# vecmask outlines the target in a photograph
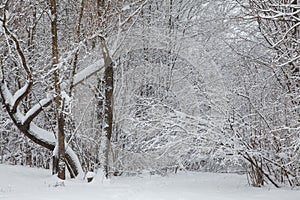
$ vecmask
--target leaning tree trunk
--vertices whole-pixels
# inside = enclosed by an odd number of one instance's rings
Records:
[[[7,27],[6,12],[2,12],[2,11],[7,9],[6,6],[0,8],[3,15],[0,17],[2,29],[7,40],[7,45],[12,47],[10,49],[16,52],[19,62],[16,62],[24,71],[23,77],[26,79],[23,87],[13,93],[9,90],[9,87],[5,78],[5,68],[11,68],[7,62],[7,66],[3,66],[0,72],[1,76],[0,85],[0,93],[2,102],[12,120],[19,130],[27,137],[34,142],[50,150],[55,152],[59,150],[60,154],[56,159],[54,170],[59,165],[58,159],[62,160],[63,168],[66,166],[70,173],[72,178],[83,174],[82,168],[79,160],[77,156],[70,146],[65,146],[64,135],[64,127],[65,125],[63,112],[64,102],[61,96],[61,90],[59,82],[60,75],[58,69],[53,68],[53,84],[56,95],[49,94],[34,105],[31,105],[27,110],[21,109],[22,104],[31,93],[32,91],[33,81],[31,69],[27,62],[21,46],[21,42],[17,38],[16,33],[12,33]],[[33,122],[45,108],[53,104],[56,106],[56,115],[58,130],[58,132],[51,132],[39,127]],[[51,20],[52,48],[52,62],[54,68],[59,63],[58,56],[57,18],[56,0],[48,0],[51,13]],[[94,63],[82,70],[76,73],[73,69],[70,91],[76,86],[99,71],[103,69],[104,62],[101,60]],[[78,22],[77,33],[78,39],[79,41],[80,25],[84,3],[85,0],[82,0],[81,11]],[[60,174],[61,174],[60,178],[64,178],[65,173],[62,169]],[[108,138],[110,138],[111,132],[107,128]],[[108,115],[107,119],[113,119]],[[110,62],[106,60],[106,64]],[[76,67],[76,61],[74,65]],[[108,124],[112,124],[109,121]],[[58,141],[56,136],[58,136]]]
[[[10,117],[19,130],[27,137],[34,142],[52,151],[54,151],[56,144],[56,140],[53,133],[43,129],[37,126],[32,122],[43,110],[43,109],[51,104],[53,100],[52,98],[47,98],[40,101],[35,105],[24,115],[20,112],[18,108],[22,99],[25,98],[30,91],[31,86],[31,82],[30,82],[18,91],[13,96],[8,89],[7,84],[3,78],[0,83],[0,93],[3,105],[4,105]],[[65,154],[66,158],[66,163],[72,178],[76,177],[78,174],[82,173],[82,169],[79,162],[78,158],[69,146]],[[11,97],[14,97],[15,100],[20,99],[17,101],[11,101]],[[28,88],[25,91],[24,88]]]

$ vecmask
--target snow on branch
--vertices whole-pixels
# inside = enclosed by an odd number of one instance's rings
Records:
[[[98,60],[98,61],[90,65],[76,74],[74,77],[74,86],[78,85],[79,84],[90,77],[91,76],[101,70],[104,69],[104,61],[102,60]]]
[[[16,113],[17,107],[21,101],[29,92],[32,85],[32,81],[28,82],[30,83],[27,83],[20,89],[15,93],[11,101],[12,111]]]
[[[34,106],[27,112],[25,116],[20,111],[18,108],[18,103],[24,94],[28,90],[29,84],[27,84],[15,93],[15,95],[12,95],[7,86],[7,85],[3,79],[0,83],[0,91],[2,98],[3,102],[5,105],[8,112],[12,119],[21,131],[27,136],[35,142],[41,145],[51,149],[54,144],[55,146],[55,139],[54,134],[50,132],[38,127],[34,123],[30,123],[41,111],[43,107],[51,103],[52,99],[48,98],[41,100],[38,104]]]
[[[8,90],[6,82],[3,79],[0,83],[0,88],[1,94],[3,101],[4,104],[9,105],[10,109],[12,109],[13,101],[13,96],[9,90]]]
[[[51,132],[46,130],[39,127],[33,123],[31,121],[28,131],[28,133],[32,136],[45,144],[49,145],[47,146],[52,146],[48,149],[54,149],[54,148],[56,141],[54,133]],[[46,145],[41,145],[44,146]]]
[[[10,111],[14,113],[17,112],[17,108],[21,100],[28,94],[32,84],[31,83],[27,83],[13,95],[12,94],[9,90],[5,81],[3,79],[0,84],[1,84],[1,92],[3,96],[4,103],[9,105]]]
[[[43,99],[40,101],[29,110],[26,114],[23,120],[23,124],[28,124],[42,111],[44,107],[46,107],[52,103],[53,99],[52,97],[48,97],[48,98]]]
[[[66,156],[71,158],[69,159],[67,159],[67,164],[71,164],[71,163],[68,163],[68,162],[72,161],[74,163],[72,163],[75,166],[78,173],[78,177],[83,178],[84,174],[83,170],[81,166],[81,164],[77,156],[70,146],[66,146]]]
[[[139,14],[137,13],[140,13],[145,5],[148,3],[148,0],[145,0],[135,11],[122,22],[118,25],[121,26],[123,26],[135,16]],[[127,10],[131,8],[131,5],[129,5],[125,6],[122,10],[124,11]]]
[[[41,145],[49,149],[53,149],[55,145],[56,140],[54,134],[51,132],[41,128],[36,125],[32,122],[30,124],[26,124],[22,123],[24,120],[24,116],[19,110],[15,113],[10,115],[12,116],[13,121],[17,122],[16,124],[21,131],[29,138],[36,143]]]

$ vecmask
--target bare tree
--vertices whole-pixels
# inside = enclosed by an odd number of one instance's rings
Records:
[[[57,15],[56,4],[55,0],[50,2],[51,13],[53,18],[51,18],[52,56],[53,76],[53,87],[55,91],[53,95],[50,94],[39,101],[24,114],[21,111],[22,102],[26,100],[25,98],[32,94],[33,82],[34,84],[32,73],[33,67],[28,65],[28,58],[26,58],[22,44],[15,34],[10,31],[7,24],[7,13],[10,7],[10,3],[7,2],[2,8],[3,10],[3,16],[1,19],[3,30],[4,30],[2,34],[9,40],[8,47],[14,51],[19,58],[20,63],[19,67],[25,74],[24,86],[17,90],[14,95],[10,91],[6,82],[5,69],[3,64],[2,67],[2,71],[1,94],[3,102],[10,116],[18,128],[20,130],[33,141],[53,151],[57,148],[58,155],[58,159],[54,159],[54,163],[53,170],[58,169],[59,174],[59,178],[64,179],[65,175],[64,169],[65,161],[72,177],[74,177],[82,171],[78,158],[73,151],[70,146],[65,146],[64,129],[64,107],[66,106],[63,97],[64,92],[61,88],[61,73],[59,70],[59,62],[57,28]],[[57,121],[57,132],[52,133],[37,126],[33,121],[37,116],[43,112],[46,107],[52,104],[52,102],[55,102],[55,106]],[[83,81],[84,79],[97,71],[101,68],[101,62],[99,68],[92,66],[91,69],[75,75],[73,85],[76,85]]]
[[[295,123],[291,126],[298,126],[300,118],[299,109],[297,109],[299,102],[298,96],[299,92],[299,80],[295,77],[299,77],[299,65],[300,61],[299,42],[300,21],[299,8],[300,2],[296,0],[284,0],[275,2],[271,0],[262,2],[253,0],[250,0],[248,5],[245,5],[249,11],[249,15],[257,20],[259,29],[266,41],[276,54],[273,58],[272,64],[275,71],[282,71],[278,75],[280,82],[285,85],[286,89],[290,96],[292,102],[295,106],[294,110],[295,118]]]
[[[71,148],[71,143],[74,138],[77,129],[73,132],[66,125],[67,114],[70,109],[70,104],[75,86],[79,84],[100,70],[104,68],[105,94],[105,108],[103,118],[103,152],[104,158],[101,162],[107,176],[109,169],[108,163],[110,148],[110,139],[112,134],[113,120],[113,64],[108,43],[112,43],[114,48],[118,48],[118,43],[122,42],[120,37],[116,44],[106,38],[112,39],[123,30],[127,31],[130,23],[139,12],[143,5],[144,1],[132,2],[128,5],[124,2],[81,1],[76,3],[79,13],[77,20],[71,20],[62,8],[65,2],[51,1],[41,1],[41,7],[32,6],[37,12],[36,28],[39,32],[33,32],[31,38],[37,37],[30,41],[31,45],[32,55],[28,55],[28,48],[22,43],[23,33],[9,30],[15,28],[20,30],[24,27],[10,21],[17,21],[14,17],[20,15],[8,16],[8,12],[24,12],[13,8],[24,8],[22,3],[8,1],[2,4],[1,9],[2,16],[1,23],[3,30],[0,36],[8,41],[5,45],[15,57],[13,58],[20,73],[24,78],[19,82],[22,87],[16,88],[11,87],[7,82],[10,63],[8,58],[3,63],[1,73],[1,94],[3,102],[10,116],[19,129],[30,139],[54,152],[53,171],[57,170],[59,178],[64,179],[65,175],[64,169],[66,165],[73,178],[82,172],[79,160]],[[87,55],[81,52],[83,48],[89,49],[94,52],[96,60],[84,67],[79,66],[83,60],[88,60]],[[47,63],[40,71],[46,71],[46,77],[51,73],[52,79],[45,78],[46,84],[38,80],[39,74],[38,63]],[[38,97],[26,110],[21,109],[31,95],[35,95],[35,90],[46,91],[40,93]],[[49,126],[39,122],[38,116],[46,116]],[[76,31],[74,35],[65,29],[60,29],[61,26],[73,27]],[[35,51],[43,52],[44,59],[40,61]],[[84,11],[90,7],[96,11],[87,13]],[[49,43],[43,41],[51,39],[51,47],[46,48]],[[76,38],[75,43],[67,43],[72,38]],[[45,88],[36,88],[40,83]],[[65,134],[69,133],[67,142]],[[100,47],[101,55],[96,48]],[[63,33],[67,37],[59,37]],[[48,31],[47,23],[51,25]],[[82,31],[81,26],[87,28]],[[71,14],[77,13],[75,9]],[[123,10],[123,6],[129,6]],[[3,55],[8,54],[4,50]],[[90,13],[95,15],[90,17]]]

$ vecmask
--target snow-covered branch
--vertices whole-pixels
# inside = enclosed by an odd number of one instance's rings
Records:
[[[122,22],[118,25],[123,26],[129,22],[127,21],[130,21],[133,17],[138,15],[146,4],[148,3],[148,0],[145,0],[135,11]],[[123,11],[129,9],[130,9],[131,5],[127,5],[129,6],[126,6],[122,9]]]
[[[74,83],[73,81],[74,86],[75,86],[81,83],[85,80],[87,79],[99,71],[103,69],[104,69],[104,60],[98,60],[98,61],[90,65],[84,69],[79,72],[75,74],[74,79]]]
[[[26,114],[23,120],[24,125],[25,124],[29,124],[34,118],[38,116],[38,115],[43,109],[51,104],[53,100],[53,98],[49,97],[44,99],[43,99],[33,106]]]
[[[19,104],[22,100],[23,98],[29,94],[32,84],[32,82],[28,82],[30,83],[27,83],[20,89],[14,94],[11,100],[11,103],[12,111],[15,112],[17,111],[17,108]]]

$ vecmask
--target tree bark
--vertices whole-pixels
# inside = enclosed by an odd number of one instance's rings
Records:
[[[113,63],[106,45],[105,39],[101,36],[101,43],[105,66],[104,77],[104,82],[105,92],[104,97],[105,95],[104,106],[104,129],[103,127],[104,133],[103,132],[105,141],[103,144],[105,145],[103,155],[104,153],[104,158],[103,162],[104,172],[107,179],[109,176],[109,157],[110,145],[113,128],[113,91],[114,87],[113,82],[114,82],[113,77],[114,76],[113,69]]]
[[[63,105],[63,101],[61,97],[61,90],[59,80],[59,74],[58,65],[59,61],[58,56],[59,56],[58,51],[58,46],[57,25],[57,20],[58,16],[57,11],[56,0],[50,0],[51,18],[52,16],[51,22],[52,44],[52,62],[53,68],[55,68],[53,76],[54,86],[55,91],[56,95],[55,100],[56,107],[57,129],[57,134],[58,156],[58,171],[58,177],[63,180],[65,179],[65,145],[64,124],[64,120],[63,111],[64,107]]]
[[[79,51],[78,49],[75,53],[73,63],[71,75],[70,87],[69,92],[69,96],[72,96],[73,90],[75,85],[74,84],[74,75],[75,77],[78,61],[78,57]],[[76,30],[76,42],[78,43],[80,42],[81,26],[81,22],[83,17],[83,13],[85,4],[85,0],[81,0],[81,3],[79,15]]]

